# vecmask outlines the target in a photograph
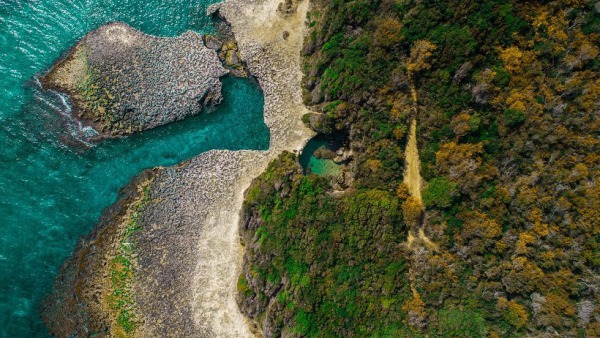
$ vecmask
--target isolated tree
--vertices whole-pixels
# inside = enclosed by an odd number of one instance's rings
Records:
[[[516,328],[519,329],[527,323],[529,316],[527,312],[523,306],[513,300],[508,300],[504,297],[499,297],[497,306],[504,315],[505,320]]]
[[[459,138],[467,134],[471,129],[471,115],[467,113],[462,113],[458,115],[453,117],[451,122],[451,126],[453,131]]]
[[[401,199],[402,200],[406,200],[410,195],[408,188],[408,187],[405,183],[401,183],[398,187],[396,193],[397,197]]]
[[[410,225],[415,225],[419,222],[421,215],[423,211],[423,206],[416,198],[411,196],[406,199],[402,205],[402,210],[405,222]]]
[[[427,207],[436,207],[445,208],[449,207],[452,203],[453,199],[458,196],[458,188],[457,184],[446,179],[442,177],[436,177],[431,180],[427,185],[423,192],[423,198],[424,202]]]
[[[395,46],[403,40],[402,29],[402,24],[397,20],[393,18],[385,18],[380,20],[376,23],[377,27],[373,35],[373,41],[374,45],[384,48],[389,48]]]
[[[427,70],[431,69],[431,65],[429,62],[436,48],[434,44],[426,40],[417,40],[413,45],[411,49],[409,60],[407,62],[407,68],[408,72],[414,74],[419,72],[423,70]]]

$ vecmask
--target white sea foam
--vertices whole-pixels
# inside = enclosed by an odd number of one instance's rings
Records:
[[[56,105],[40,95],[39,99],[49,106],[55,111],[65,118],[67,130],[72,137],[88,146],[94,146],[93,143],[88,142],[89,139],[100,134],[92,126],[85,126],[79,121],[72,116],[72,106],[69,98],[66,94],[51,90],[50,91],[60,100],[60,107]]]
[[[65,109],[64,111],[66,116],[67,115],[72,118],[70,114],[71,114],[72,110],[72,107],[68,101],[68,97],[65,94],[56,92],[61,101]]]
[[[38,76],[36,74],[33,78],[35,83],[36,83],[36,84],[40,89],[42,88],[42,84]]]
[[[80,122],[79,125],[79,126],[82,133],[84,137],[88,138],[96,136],[99,134],[95,129],[90,126],[82,126]]]

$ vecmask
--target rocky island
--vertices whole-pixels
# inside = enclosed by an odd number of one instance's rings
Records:
[[[203,36],[191,31],[173,38],[157,37],[145,34],[123,23],[109,23],[90,32],[77,43],[41,80],[45,88],[67,93],[70,97],[73,105],[73,118],[81,122],[83,126],[90,126],[97,132],[89,139],[98,140],[122,136],[149,129],[182,119],[201,112],[202,108],[219,104],[222,100],[220,78],[228,73],[221,63],[216,51],[205,46]]]

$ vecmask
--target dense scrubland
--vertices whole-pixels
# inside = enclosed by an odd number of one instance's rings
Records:
[[[335,190],[332,178],[303,173],[295,155],[284,153],[248,189],[240,232],[246,247],[243,272],[238,283],[241,311],[257,321],[267,336],[421,336],[439,337],[558,336],[600,336],[599,286],[600,242],[599,130],[600,92],[600,6],[591,1],[503,1],[315,0],[307,19],[310,29],[304,45],[304,100],[318,112],[305,120],[319,133],[342,135],[354,158],[344,169],[355,178],[345,191]],[[411,118],[418,119],[418,141],[421,163],[423,207],[403,183],[404,153]],[[407,239],[421,228],[431,243]]]

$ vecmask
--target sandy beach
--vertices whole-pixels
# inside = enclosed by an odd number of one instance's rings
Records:
[[[285,150],[300,151],[313,133],[302,124],[301,116],[309,112],[302,102],[300,81],[302,77],[300,53],[304,35],[304,21],[309,4],[308,0],[301,1],[295,15],[285,18],[277,13],[278,0],[262,0],[248,1],[232,0],[221,5],[220,12],[231,26],[239,45],[240,51],[252,74],[257,77],[265,95],[265,121],[271,132],[270,149],[266,152],[214,152],[213,161],[208,161],[193,169],[211,171],[228,157],[236,157],[236,168],[230,171],[222,171],[223,175],[214,179],[225,183],[222,192],[225,196],[211,200],[210,215],[201,222],[204,231],[198,244],[197,266],[193,279],[192,291],[194,298],[192,303],[195,323],[201,332],[220,337],[235,337],[253,336],[246,319],[240,312],[235,300],[237,279],[241,265],[243,252],[240,244],[238,231],[239,213],[242,206],[244,192],[252,180],[264,170],[269,162]],[[210,191],[214,183],[204,182],[203,188]],[[282,37],[284,30],[290,33],[286,40]],[[207,154],[201,158],[211,156]]]

